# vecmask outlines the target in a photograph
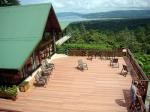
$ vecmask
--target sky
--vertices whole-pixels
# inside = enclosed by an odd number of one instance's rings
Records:
[[[101,12],[117,10],[136,10],[141,9],[139,10],[149,9],[150,11],[150,0],[20,0],[21,2],[21,4],[31,4],[42,3],[46,3],[51,2],[54,8],[57,13],[60,12],[75,12],[86,13],[97,12]]]

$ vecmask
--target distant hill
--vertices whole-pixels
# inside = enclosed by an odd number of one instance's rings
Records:
[[[123,11],[116,11],[106,12],[92,13],[84,14],[72,12],[69,12],[57,13],[58,19],[59,17],[59,20],[63,21],[67,20],[65,21],[79,21],[86,20],[97,19],[95,20],[102,19],[124,19],[129,18],[127,19],[134,18],[150,18],[150,10],[125,10]]]
[[[145,18],[150,17],[150,10],[128,10],[124,11],[113,11],[109,12],[97,13],[92,13],[83,15],[84,18]]]
[[[86,20],[83,16],[82,18],[83,15],[79,13],[69,12],[64,12],[60,13],[57,13],[57,18],[58,16],[59,21],[72,22],[77,21],[81,21]]]
[[[82,14],[73,12],[60,12],[62,13],[57,13],[57,16],[59,17],[63,17],[66,16],[64,17],[69,16],[82,16]]]
[[[130,30],[134,30],[138,28],[138,27],[149,28],[150,24],[150,18],[146,18],[142,19],[141,18],[139,19],[128,19],[112,20],[92,20],[86,21],[72,22],[68,27],[68,28],[70,27],[71,29],[78,28],[83,25],[85,28],[85,29],[89,30],[93,30],[104,31],[104,32],[109,31],[116,32],[124,30],[126,28],[128,28]]]

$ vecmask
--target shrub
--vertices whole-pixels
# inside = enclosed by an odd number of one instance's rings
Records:
[[[135,53],[135,57],[137,60],[139,64],[142,68],[146,75],[150,75],[150,55],[145,54]]]
[[[15,86],[9,87],[6,89],[7,93],[11,96],[17,96],[17,86],[13,85]]]
[[[150,75],[150,65],[146,65],[142,67],[146,75]]]
[[[18,94],[17,87],[16,85],[11,86],[13,87],[1,86],[0,87],[0,97],[7,98],[16,98],[17,94]]]

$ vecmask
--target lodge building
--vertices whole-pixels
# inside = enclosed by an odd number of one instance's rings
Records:
[[[0,85],[6,84],[10,85],[19,83],[30,75],[40,66],[41,60],[42,59],[47,58],[51,58],[51,57],[55,52],[55,42],[61,38],[62,36],[62,30],[55,13],[53,7],[50,3],[46,4],[27,5],[21,6],[15,6],[1,7],[0,10]]]

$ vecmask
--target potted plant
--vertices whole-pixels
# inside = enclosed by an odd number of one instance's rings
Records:
[[[22,92],[26,92],[29,88],[30,86],[28,81],[23,81],[19,86],[19,90]]]
[[[12,87],[2,86],[0,88],[0,97],[2,98],[6,98],[14,100],[18,99],[17,98],[17,94],[18,94],[17,90],[17,86],[13,85]]]

